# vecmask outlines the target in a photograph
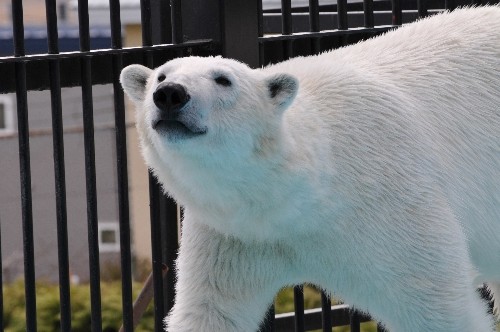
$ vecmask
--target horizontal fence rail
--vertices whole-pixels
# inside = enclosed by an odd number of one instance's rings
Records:
[[[50,60],[58,60],[61,72],[72,74],[70,75],[61,75],[61,87],[69,87],[80,86],[82,81],[82,73],[79,65],[83,58],[88,57],[92,67],[103,68],[112,68],[113,56],[120,55],[123,57],[123,67],[135,63],[141,63],[146,54],[150,54],[158,65],[174,58],[179,50],[184,49],[187,55],[209,55],[213,53],[213,46],[210,40],[200,40],[187,42],[181,45],[157,45],[145,47],[136,47],[120,49],[115,49],[97,50],[82,52],[71,52],[56,54],[38,55],[34,55],[19,57],[12,57],[0,58],[0,77],[12,77],[15,72],[15,63],[24,63],[30,75],[31,80],[27,84],[27,90],[44,90],[50,88],[49,67]],[[91,72],[92,85],[112,83],[112,70],[101,70]],[[15,91],[15,80],[5,80],[0,87],[0,93],[7,93]]]

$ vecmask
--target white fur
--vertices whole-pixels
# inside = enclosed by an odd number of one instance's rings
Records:
[[[428,18],[359,44],[317,56],[294,59],[255,71],[236,61],[219,58],[177,58],[153,71],[135,66],[122,72],[123,89],[137,102],[137,126],[141,136],[144,158],[168,193],[186,207],[178,262],[177,304],[166,319],[167,331],[256,331],[275,293],[285,285],[306,282],[314,283],[379,319],[392,331],[493,331],[493,321],[475,290],[478,283],[489,282],[498,303],[500,278],[500,7],[462,9]],[[206,135],[171,141],[151,129],[150,120],[157,110],[152,100],[158,73],[166,74],[166,81],[184,85],[192,98],[183,111],[208,129]],[[229,88],[215,84],[214,77],[222,72],[234,83]],[[135,87],[140,76],[149,77],[144,96]],[[273,82],[277,88],[274,98],[268,89]]]

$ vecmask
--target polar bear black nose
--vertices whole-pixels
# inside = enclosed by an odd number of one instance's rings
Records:
[[[181,108],[189,101],[190,97],[185,89],[182,85],[174,83],[166,83],[158,86],[156,90],[153,94],[153,99],[155,104],[160,110],[167,111],[177,110]]]

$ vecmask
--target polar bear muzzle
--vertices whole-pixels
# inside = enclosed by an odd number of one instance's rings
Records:
[[[163,83],[158,86],[153,94],[153,100],[157,108],[153,115],[151,122],[151,127],[160,134],[166,136],[170,139],[188,138],[200,135],[206,133],[206,128],[202,128],[194,121],[193,117],[188,114],[190,110],[186,109],[186,104],[190,101],[190,96],[184,86],[174,83]]]
[[[186,90],[182,85],[174,83],[167,83],[159,85],[153,94],[153,99],[156,106],[162,111],[168,114],[176,113],[189,101],[190,97]]]

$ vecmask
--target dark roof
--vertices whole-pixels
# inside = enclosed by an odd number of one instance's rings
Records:
[[[47,53],[47,32],[45,26],[26,26],[24,30],[25,44],[26,54],[40,54]],[[60,26],[58,31],[59,43],[59,48],[60,52],[79,51],[79,31],[77,26]],[[91,49],[103,49],[111,47],[111,33],[109,28],[105,27],[90,27]],[[12,27],[0,27],[0,56],[11,56],[14,52]]]

